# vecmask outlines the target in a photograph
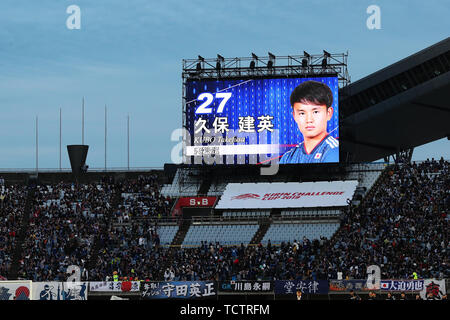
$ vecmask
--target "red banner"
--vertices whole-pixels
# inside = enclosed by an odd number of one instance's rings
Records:
[[[217,198],[215,197],[182,197],[178,200],[180,208],[181,207],[213,207]]]
[[[181,215],[183,206],[184,207],[214,207],[217,197],[180,197],[177,201],[172,212],[172,216],[176,216]]]

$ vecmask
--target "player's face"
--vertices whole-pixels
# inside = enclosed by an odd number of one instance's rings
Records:
[[[327,131],[327,122],[331,119],[333,112],[333,108],[331,107],[327,109],[326,105],[321,105],[305,104],[298,102],[293,105],[293,117],[299,128],[305,139],[306,137],[311,139],[321,135]]]

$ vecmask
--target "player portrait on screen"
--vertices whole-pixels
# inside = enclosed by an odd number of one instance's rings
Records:
[[[314,163],[331,162],[339,162],[339,141],[327,133],[327,122],[332,118],[334,110],[332,106],[333,102],[333,95],[331,90],[326,84],[316,81],[305,81],[296,87],[292,92],[290,98],[290,104],[292,108],[292,115],[304,139],[304,141],[284,154],[280,160],[280,164]]]

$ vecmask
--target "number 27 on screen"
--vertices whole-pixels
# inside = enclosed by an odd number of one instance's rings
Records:
[[[214,100],[214,96],[213,94],[209,93],[203,93],[198,96],[197,100],[201,101],[205,100],[204,101],[197,109],[195,113],[198,114],[209,114],[213,112],[212,107],[210,107]],[[231,92],[217,92],[215,95],[216,100],[217,98],[222,99],[222,100],[217,108],[217,112],[215,113],[222,113],[224,108],[227,101],[231,98],[232,94]]]

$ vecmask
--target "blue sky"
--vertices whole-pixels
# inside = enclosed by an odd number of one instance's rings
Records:
[[[218,53],[225,57],[245,57],[254,52],[258,55],[267,55],[268,50],[277,55],[295,55],[303,52],[320,53],[324,49],[331,53],[349,52],[349,70],[352,82],[448,37],[450,28],[450,7],[447,1],[385,0],[308,1],[298,0],[273,1],[253,0],[238,1],[168,0],[163,1],[141,0],[119,1],[107,0],[42,0],[38,1],[2,0],[0,4],[0,105],[1,111],[0,168],[35,168],[35,118],[39,117],[39,168],[59,168],[59,108],[62,108],[62,141],[63,147],[62,168],[70,167],[65,145],[81,143],[81,99],[85,96],[85,143],[90,145],[87,162],[92,169],[104,167],[104,106],[108,106],[108,167],[127,167],[127,115],[130,115],[130,167],[161,167],[170,161],[170,151],[177,143],[170,141],[171,132],[181,126],[181,59],[196,58],[199,54],[205,57],[215,57]],[[450,160],[450,141],[445,139],[415,149],[414,160],[442,156]],[[377,4],[381,9],[381,30],[369,30],[366,26],[367,6]],[[70,30],[66,27],[67,7],[74,4],[81,8],[81,30]]]

